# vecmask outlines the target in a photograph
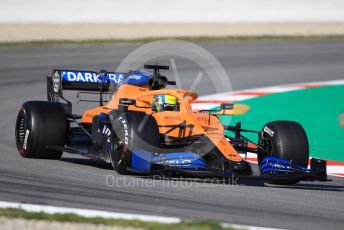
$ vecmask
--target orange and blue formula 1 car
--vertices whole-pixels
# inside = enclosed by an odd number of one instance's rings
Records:
[[[275,121],[267,123],[261,131],[243,130],[240,123],[230,126],[221,124],[218,115],[232,115],[233,104],[222,104],[219,110],[193,111],[190,104],[199,97],[195,92],[178,89],[165,89],[169,85],[176,84],[160,74],[160,70],[168,70],[169,66],[153,65],[144,65],[146,69],[154,70],[154,74],[143,71],[130,71],[126,73],[65,70],[53,70],[53,75],[47,78],[47,87],[48,101],[29,101],[24,103],[19,111],[16,124],[16,144],[21,156],[28,158],[41,158],[60,159],[63,152],[78,154],[110,163],[115,170],[122,174],[130,173],[146,175],[158,174],[177,175],[186,175],[194,177],[206,177],[227,178],[231,176],[252,175],[251,165],[240,156],[249,152],[256,153],[258,157],[260,174],[267,182],[275,184],[293,184],[303,180],[327,180],[325,161],[313,158],[308,169],[309,153],[308,141],[305,131],[298,123],[290,121]],[[72,114],[72,103],[63,97],[63,90],[74,90],[79,91],[78,95],[86,93],[99,94],[99,106],[86,111],[81,115]],[[258,143],[254,144],[243,135],[246,132],[254,132],[260,137]],[[107,102],[102,99],[105,92],[111,96]],[[230,131],[231,135],[225,135],[225,131]]]

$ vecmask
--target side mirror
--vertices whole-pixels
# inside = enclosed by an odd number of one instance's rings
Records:
[[[235,104],[235,105],[231,103],[223,103],[225,104],[221,104],[219,113],[217,114],[222,115],[242,115],[246,113],[250,110],[250,107],[248,105],[242,104]]]
[[[220,109],[223,110],[233,110],[234,108],[234,104],[230,103],[224,103],[220,105]]]
[[[119,100],[119,104],[122,105],[128,106],[130,105],[134,105],[136,104],[136,100],[135,99],[125,98],[120,98]]]

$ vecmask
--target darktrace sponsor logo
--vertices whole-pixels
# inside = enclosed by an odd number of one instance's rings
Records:
[[[94,83],[100,83],[102,80],[99,74],[94,72],[80,71],[61,71],[61,74],[63,81],[68,82],[75,82]],[[121,83],[124,77],[124,74],[120,73],[107,73],[105,76],[104,82],[116,83],[117,84]]]

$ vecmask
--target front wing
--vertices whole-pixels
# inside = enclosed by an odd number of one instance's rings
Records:
[[[247,162],[244,161],[226,168],[226,159],[222,159],[223,166],[222,170],[213,166],[214,165],[206,161],[196,153],[188,152],[184,152],[160,154],[155,156],[151,153],[143,150],[136,150],[132,152],[132,159],[130,171],[138,173],[149,174],[157,172],[176,172],[180,174],[185,174],[197,176],[205,176],[226,177],[234,175],[237,176],[246,176],[252,174],[251,165]],[[282,179],[299,178],[305,180],[313,180],[326,181],[327,179],[326,166],[326,161],[314,158],[311,161],[310,168],[305,167],[294,164],[290,161],[274,157],[265,157],[262,161],[259,166],[260,175],[266,179]]]

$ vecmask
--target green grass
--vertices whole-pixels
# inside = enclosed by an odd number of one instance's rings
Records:
[[[101,224],[109,226],[114,226],[131,227],[152,230],[158,230],[162,229],[169,230],[188,230],[192,229],[203,230],[225,230],[236,229],[231,227],[223,227],[219,222],[211,220],[191,220],[189,221],[185,220],[180,223],[174,224],[166,224],[155,222],[145,222],[138,220],[134,220],[112,219],[108,218],[96,217],[89,218],[70,213],[71,214],[49,214],[41,212],[29,212],[19,209],[14,209],[11,208],[7,209],[0,209],[0,216],[10,218],[18,218],[30,220],[41,220],[63,222],[81,223],[94,224]]]
[[[225,116],[221,116],[221,121],[225,124],[229,124],[233,125],[241,120],[243,129],[261,130],[265,123],[276,120],[290,120],[298,122],[303,126],[308,136],[311,156],[327,160],[344,161],[343,149],[344,147],[344,128],[340,126],[340,121],[339,116],[344,113],[343,100],[344,102],[344,85],[339,85],[335,86],[325,86],[268,95],[254,98],[239,102],[250,106],[250,110],[245,114],[231,117]],[[254,141],[257,141],[257,135],[248,133],[244,135]]]
[[[143,43],[155,41],[163,39],[176,39],[188,41],[193,42],[204,42],[227,41],[237,41],[276,40],[334,40],[344,40],[344,35],[326,35],[318,36],[286,35],[262,35],[260,36],[218,36],[220,37],[212,36],[182,37],[162,37],[158,38],[154,37],[150,37],[137,39],[97,39],[75,40],[44,40],[22,41],[4,42],[0,42],[0,47],[26,46],[40,46],[63,45],[93,45],[116,44],[139,43]]]

